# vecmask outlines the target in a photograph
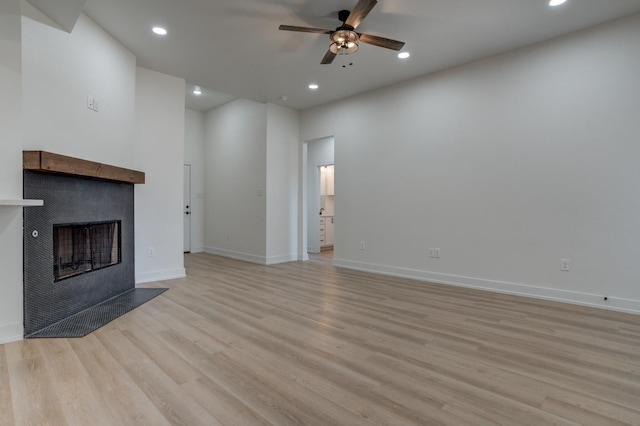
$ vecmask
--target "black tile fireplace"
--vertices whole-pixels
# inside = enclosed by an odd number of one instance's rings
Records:
[[[44,200],[44,206],[37,209],[24,209],[24,335],[29,335],[87,309],[135,288],[134,251],[134,184],[96,178],[89,173],[85,176],[76,174],[81,167],[74,166],[57,173],[51,173],[57,166],[27,169],[25,155],[24,186],[24,198]]]

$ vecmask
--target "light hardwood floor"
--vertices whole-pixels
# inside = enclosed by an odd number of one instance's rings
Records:
[[[203,254],[186,255],[187,278],[160,283],[171,290],[84,338],[29,340],[0,345],[0,425],[125,425],[129,424],[240,425],[436,425],[529,424],[640,425],[640,316],[618,313],[338,269],[318,260],[265,267]]]

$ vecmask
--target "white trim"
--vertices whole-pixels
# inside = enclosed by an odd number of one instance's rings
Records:
[[[238,260],[264,265],[271,265],[290,262],[294,262],[300,260],[298,254],[294,253],[267,257],[263,256],[259,256],[251,254],[212,247],[205,247],[203,252],[210,254],[217,255]],[[304,255],[302,260],[308,260],[308,258],[304,259]]]
[[[200,253],[205,251],[205,250],[203,246],[197,246],[199,247],[191,248],[193,249],[189,252],[192,253]]]
[[[186,276],[186,272],[184,268],[178,268],[174,269],[155,271],[145,272],[136,274],[135,280],[136,284],[173,279],[178,278],[183,278]]]
[[[502,293],[579,305],[621,312],[640,314],[640,300],[618,298],[609,296],[606,303],[601,295],[560,290],[551,288],[477,278],[445,274],[377,264],[339,259],[334,259],[333,266],[391,276],[415,279],[435,283]]]
[[[290,262],[294,262],[298,260],[298,255],[296,254],[283,254],[285,255],[271,256],[266,259],[266,264],[269,265],[284,263]]]
[[[212,254],[253,263],[264,265],[266,265],[267,260],[265,256],[259,256],[247,253],[239,252],[223,249],[212,247],[205,247],[204,249],[205,253]]]
[[[8,200],[4,199],[0,201],[0,206],[26,207],[39,206],[44,206],[44,200],[30,199],[12,199]]]
[[[22,323],[14,323],[0,326],[0,344],[3,344],[21,340],[23,340],[24,329]]]

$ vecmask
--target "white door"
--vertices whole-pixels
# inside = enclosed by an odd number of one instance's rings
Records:
[[[183,213],[184,222],[184,252],[187,253],[191,251],[191,166],[186,164],[184,166],[184,201],[183,208],[184,214]]]

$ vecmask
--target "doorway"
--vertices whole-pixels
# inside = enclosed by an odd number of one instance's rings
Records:
[[[185,163],[184,168],[184,185],[183,198],[184,196],[183,205],[183,240],[184,238],[183,247],[184,253],[191,253],[191,165]]]
[[[309,259],[318,260],[332,261],[335,246],[334,227],[336,221],[334,197],[335,191],[334,137],[329,137],[307,142],[306,175],[306,234],[307,252]]]
[[[320,186],[319,193],[320,197],[319,222],[320,222],[319,231],[320,253],[326,255],[333,254],[334,242],[334,226],[335,222],[334,203],[334,187],[335,165],[332,164],[320,166],[318,171],[320,176],[319,181]]]

